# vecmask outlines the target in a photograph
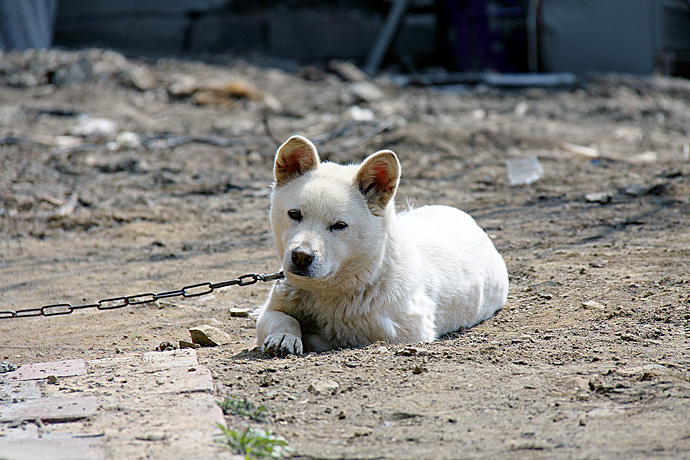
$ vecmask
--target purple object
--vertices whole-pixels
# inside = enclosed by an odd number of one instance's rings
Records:
[[[520,0],[466,0],[464,1],[446,1],[442,5],[439,17],[442,33],[440,45],[446,61],[446,66],[454,70],[469,71],[527,72],[526,11]]]

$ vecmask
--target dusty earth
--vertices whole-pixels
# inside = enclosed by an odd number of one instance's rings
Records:
[[[567,89],[501,89],[486,87],[421,88],[397,86],[387,75],[358,85],[324,69],[269,65],[218,57],[214,63],[169,59],[127,60],[115,52],[32,52],[0,55],[0,310],[15,310],[65,302],[81,304],[115,296],[164,291],[203,281],[217,282],[253,272],[268,273],[279,269],[267,225],[272,159],[278,143],[296,132],[313,138],[325,159],[354,162],[383,147],[399,153],[404,173],[397,204],[449,204],[470,212],[492,237],[510,269],[511,289],[506,308],[485,323],[431,343],[408,346],[378,343],[366,348],[267,360],[254,349],[254,324],[251,318],[230,316],[231,309],[256,307],[268,296],[269,283],[226,288],[202,297],[171,299],[109,311],[86,309],[65,316],[0,319],[0,357],[17,364],[72,358],[96,358],[153,350],[162,342],[189,340],[188,327],[211,324],[233,335],[231,344],[198,350],[200,360],[214,372],[220,397],[230,395],[268,406],[272,414],[267,425],[229,415],[230,428],[253,424],[286,437],[296,458],[690,458],[690,81],[657,77],[595,76]],[[537,155],[543,165],[544,175],[533,184],[510,186],[505,161]],[[118,128],[86,140],[75,129],[87,117],[113,120]]]

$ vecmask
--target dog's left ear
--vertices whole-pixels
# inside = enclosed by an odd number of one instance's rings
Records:
[[[389,150],[383,150],[368,156],[358,170],[355,179],[355,183],[366,198],[370,209],[373,214],[380,216],[395,194],[398,184],[400,176],[400,164],[395,153]]]
[[[301,136],[293,136],[280,146],[276,154],[274,169],[275,180],[277,184],[284,184],[318,167],[320,161],[315,147],[311,141]]]

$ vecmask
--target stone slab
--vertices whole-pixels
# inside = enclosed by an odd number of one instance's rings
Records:
[[[89,376],[76,384],[68,386],[73,391],[83,391],[86,395],[99,394],[107,396],[128,396],[140,394],[188,393],[201,392],[213,393],[214,387],[211,372],[203,366],[193,366],[158,370],[150,372],[133,372],[129,374],[118,373],[114,376],[104,379],[100,376],[95,377]],[[90,386],[94,388],[84,389]]]
[[[15,423],[10,424],[0,425],[1,434],[0,441],[30,439],[38,439],[39,436],[38,427],[35,423],[23,423],[18,425]]]
[[[30,381],[15,381],[3,382],[0,386],[0,405],[21,402],[33,399],[37,399],[41,397],[41,393],[36,381]]]
[[[182,366],[193,366],[198,365],[198,362],[196,352],[192,349],[180,349],[176,350],[159,352],[148,352],[143,354],[143,359],[146,364],[162,368]]]
[[[104,458],[103,449],[94,444],[94,440],[80,438],[67,437],[60,439],[44,439],[4,440],[0,437],[0,458],[3,460],[101,460]]]
[[[213,379],[209,369],[199,364],[194,349],[131,355],[89,361],[85,363],[86,374],[60,376],[55,384],[46,384],[36,379],[0,381],[0,394],[8,397],[5,403],[0,399],[0,428],[0,459],[56,460],[69,459],[90,459],[128,460],[132,458],[164,458],[168,460],[196,458],[213,459],[240,459],[214,441],[221,433],[218,424],[225,424],[223,413],[216,402]],[[32,376],[40,374],[42,378],[56,374],[41,371],[55,368],[44,364],[32,366]],[[26,423],[17,426],[17,422],[41,420],[45,427],[38,430],[36,424]],[[26,398],[14,396],[26,393]]]
[[[102,410],[91,424],[91,429],[105,431],[104,444],[106,451],[114,453],[113,459],[146,458],[158,458],[167,460],[196,458],[215,459],[237,458],[229,451],[221,448],[215,440],[221,432],[217,425],[225,423],[223,413],[212,395],[204,393],[145,395],[135,393],[128,397],[111,397],[102,399]]]
[[[43,385],[42,390],[46,397],[62,397],[67,391],[71,394],[78,393],[84,396],[122,396],[127,397],[141,393],[146,394],[183,393],[201,392],[214,393],[213,379],[210,371],[204,366],[198,364],[194,350],[176,350],[172,352],[153,352],[146,361],[140,356],[128,359],[113,361],[97,360],[88,362],[89,373],[85,376],[60,378],[57,385]]]
[[[32,380],[43,379],[51,375],[56,377],[67,376],[86,375],[86,369],[84,359],[70,359],[68,360],[22,365],[18,370],[4,374],[3,379],[16,380]]]
[[[22,421],[33,420],[40,420],[44,422],[64,422],[81,419],[90,416],[94,414],[98,406],[96,397],[82,396],[83,397],[44,398],[4,405],[0,406],[0,422]]]
[[[140,355],[128,355],[130,356],[125,356],[113,358],[105,358],[86,361],[87,374],[107,372],[115,368],[129,366],[133,366],[137,364],[141,364],[143,361]]]
[[[198,361],[196,353],[193,349],[183,349],[160,352],[158,351],[151,352],[147,352],[142,355],[130,355],[112,358],[105,358],[86,361],[86,367],[88,374],[119,374],[124,375],[136,372],[149,372],[162,369],[187,366],[188,367],[198,366]]]
[[[151,385],[142,388],[142,392],[148,389],[152,394],[167,393],[181,393],[179,394],[198,392],[203,392],[212,393],[214,390],[213,378],[209,369],[200,366],[186,369],[173,369],[163,370],[156,374],[154,382],[157,388],[151,389]]]

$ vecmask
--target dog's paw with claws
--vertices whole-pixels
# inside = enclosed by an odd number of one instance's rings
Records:
[[[301,355],[303,352],[303,346],[302,341],[299,337],[289,334],[278,333],[269,335],[264,341],[262,348],[263,353],[269,356],[276,357],[283,357],[289,354]]]

